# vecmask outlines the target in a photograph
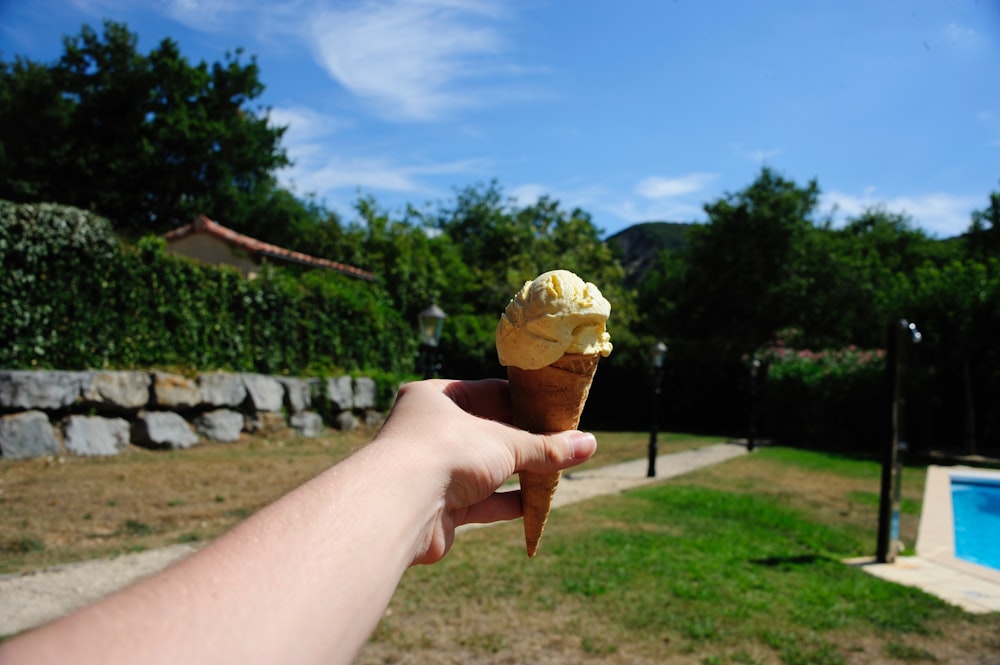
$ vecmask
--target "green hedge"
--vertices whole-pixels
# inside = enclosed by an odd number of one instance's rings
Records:
[[[764,370],[760,388],[761,435],[798,445],[857,450],[874,450],[885,437],[888,415],[887,406],[884,350],[865,350],[849,347],[844,349],[819,351],[773,348],[764,354]]]
[[[236,269],[210,267],[165,253],[163,240],[149,236],[134,246],[119,242],[108,221],[86,211],[50,204],[14,204],[0,200],[0,335],[6,342],[0,349],[0,367],[81,369],[165,367],[298,374],[374,370],[397,374],[412,373],[416,336],[389,303],[383,287],[327,271],[309,271],[297,276],[283,269],[265,267],[258,278],[248,281]]]

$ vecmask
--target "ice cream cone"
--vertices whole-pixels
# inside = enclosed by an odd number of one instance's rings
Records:
[[[577,429],[600,356],[599,354],[566,354],[548,366],[530,370],[507,366],[514,424],[529,431],[540,433]],[[532,558],[536,553],[561,474],[539,474],[523,471],[519,473],[527,555]]]
[[[612,306],[595,285],[566,270],[548,271],[525,283],[508,303],[497,325],[496,344],[499,362],[507,367],[514,425],[539,434],[577,429],[599,358],[607,357],[613,349],[606,325]],[[535,555],[561,474],[540,475],[522,471],[520,475],[526,546],[529,558]]]

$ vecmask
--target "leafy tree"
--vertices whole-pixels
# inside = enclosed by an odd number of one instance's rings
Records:
[[[404,219],[394,220],[370,198],[363,198],[356,203],[360,220],[352,228],[355,237],[361,236],[360,253],[370,268],[379,274],[393,300],[394,305],[408,320],[415,321],[417,313],[435,301],[450,314],[471,313],[475,311],[469,302],[469,268],[462,262],[459,250],[449,237],[431,232],[410,214]]]
[[[1000,192],[991,192],[990,197],[990,203],[988,207],[980,211],[975,211],[972,216],[972,221],[966,235],[967,248],[971,254],[981,257],[991,256],[995,257],[1000,256]]]
[[[72,102],[61,94],[49,68],[17,57],[12,63],[0,62],[0,191],[8,198],[24,201],[37,201],[46,199],[50,192],[60,187],[62,178],[60,164],[66,164],[70,158],[70,150],[64,139],[68,127]]]
[[[0,149],[0,196],[17,201],[50,200],[100,212],[127,233],[159,232],[192,220],[199,213],[225,217],[225,223],[243,230],[268,212],[277,192],[273,171],[289,163],[279,143],[285,128],[269,127],[265,110],[249,106],[264,90],[254,58],[247,65],[240,61],[241,51],[226,56],[224,63],[190,65],[173,40],[165,39],[148,56],[137,53],[137,37],[122,24],[106,21],[102,36],[86,25],[78,36],[64,38],[64,53],[56,63],[44,66],[20,58],[0,68]]]
[[[665,254],[661,274],[644,287],[640,306],[647,314],[647,325],[681,338],[706,342],[723,356],[738,356],[760,346],[777,330],[797,323],[803,302],[801,285],[797,283],[802,267],[800,256],[805,238],[813,227],[812,215],[817,204],[819,189],[815,181],[802,188],[765,167],[756,180],[746,189],[704,206],[710,222],[691,229],[687,250]]]
[[[802,328],[811,347],[822,348],[856,345],[872,348],[884,345],[885,326],[892,317],[913,316],[902,311],[892,289],[899,275],[908,275],[926,262],[940,265],[957,257],[957,246],[932,239],[922,231],[913,227],[909,217],[874,206],[853,218],[840,230],[824,225],[810,230],[800,251],[794,255],[800,266],[795,271],[799,288],[799,318],[793,323]]]
[[[467,271],[464,300],[477,321],[465,321],[466,344],[482,349],[479,373],[497,373],[493,336],[497,319],[511,297],[527,281],[543,272],[555,269],[567,269],[596,284],[613,304],[612,319],[608,324],[616,343],[627,349],[634,312],[630,295],[623,287],[624,272],[587,213],[579,209],[565,210],[554,199],[543,197],[524,207],[505,197],[499,185],[494,181],[488,185],[470,186],[458,192],[453,203],[420,217],[433,231],[447,236],[460,254],[460,258]],[[615,353],[615,362],[622,361],[622,354]]]
[[[512,200],[505,198],[498,184],[494,182],[487,186],[468,187],[458,193],[453,206],[445,206],[426,222],[449,237],[461,252],[463,261],[473,273],[474,286],[470,291],[476,311],[499,313],[512,295],[526,281],[545,271],[560,268],[573,271],[605,290],[620,288],[624,273],[611,251],[601,240],[589,214],[579,209],[565,211],[557,201],[545,196],[529,206],[520,207]]]
[[[997,424],[992,405],[1000,388],[999,354],[995,343],[1000,329],[1000,260],[991,257],[984,262],[969,258],[938,265],[928,262],[897,282],[896,297],[914,321],[918,322],[925,339],[917,357],[925,367],[934,368],[936,385],[932,388],[937,394],[936,402],[955,402],[960,404],[961,422],[953,423],[950,428],[956,441],[961,438],[966,453],[976,454],[978,435],[990,428],[979,422],[979,413],[984,412],[994,420],[987,424],[995,428]],[[954,386],[955,390],[946,390],[945,386]]]

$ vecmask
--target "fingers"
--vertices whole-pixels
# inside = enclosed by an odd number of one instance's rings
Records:
[[[490,379],[477,381],[446,381],[442,392],[464,411],[472,415],[496,422],[488,426],[501,434],[498,430],[503,428],[503,438],[507,440],[515,461],[515,471],[526,470],[538,473],[551,473],[580,463],[590,458],[596,450],[596,440],[592,434],[576,431],[541,435],[529,433],[510,426],[511,405],[507,381],[499,379]],[[498,423],[508,423],[506,427]]]
[[[476,381],[453,381],[447,384],[443,392],[450,398],[463,410],[473,415],[488,419],[507,423],[511,422],[511,405],[507,382],[501,379],[487,379]]]
[[[531,440],[525,440],[523,444],[516,442],[514,451],[516,471],[524,470],[544,474],[553,473],[579,464],[591,458],[596,451],[597,443],[593,434],[577,431],[540,435],[524,433]]]
[[[520,491],[497,492],[478,503],[468,507],[458,524],[481,523],[489,523],[516,519],[522,515],[522,507],[520,495]]]

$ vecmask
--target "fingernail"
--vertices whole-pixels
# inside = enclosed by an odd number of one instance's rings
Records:
[[[586,432],[577,432],[571,435],[571,441],[573,452],[573,459],[585,459],[591,457],[596,450],[597,444],[596,438],[593,434]]]

